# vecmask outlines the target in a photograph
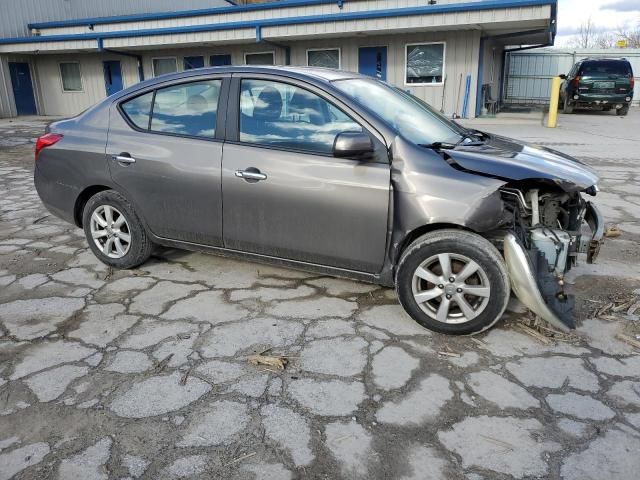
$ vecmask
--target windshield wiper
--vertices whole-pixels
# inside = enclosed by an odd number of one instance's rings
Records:
[[[445,142],[432,142],[434,143],[426,144],[418,144],[418,146],[425,148],[433,149],[436,150],[449,149],[453,149],[458,145],[456,144]]]

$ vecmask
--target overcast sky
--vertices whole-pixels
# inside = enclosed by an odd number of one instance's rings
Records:
[[[578,31],[581,24],[591,18],[596,27],[600,31],[614,31],[620,25],[627,23],[631,26],[636,26],[640,24],[640,0],[558,0],[558,34],[555,44],[559,46],[566,45],[574,34]]]

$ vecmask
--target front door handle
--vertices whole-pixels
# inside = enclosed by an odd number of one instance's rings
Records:
[[[242,178],[249,181],[251,180],[255,181],[266,180],[268,175],[262,173],[257,169],[252,167],[245,170],[235,170],[235,177]]]
[[[113,155],[112,158],[115,161],[122,164],[131,164],[136,162],[135,158],[134,158],[127,154],[122,154],[118,155]]]

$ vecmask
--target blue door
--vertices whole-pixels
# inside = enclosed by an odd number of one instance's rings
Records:
[[[387,46],[381,46],[379,47],[359,47],[359,73],[386,81],[387,75]]]
[[[204,67],[204,57],[202,56],[190,56],[188,57],[184,57],[184,70],[188,70],[193,69],[200,68]]]
[[[105,85],[107,96],[109,96],[123,89],[123,86],[121,70],[120,61],[103,61],[103,66]]]
[[[213,66],[222,66],[231,65],[231,55],[229,54],[217,54],[215,55],[211,55],[210,58],[210,65]]]
[[[28,63],[9,62],[9,67],[13,93],[14,95],[17,113],[19,115],[35,115],[37,112],[29,67]]]

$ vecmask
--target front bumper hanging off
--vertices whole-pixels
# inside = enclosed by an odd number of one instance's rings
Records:
[[[504,256],[511,282],[512,290],[521,302],[534,313],[555,327],[564,332],[569,332],[575,325],[571,312],[573,305],[572,299],[561,291],[554,299],[547,295],[547,301],[543,295],[539,284],[541,276],[537,274],[538,270],[521,242],[514,234],[509,232],[504,236]],[[602,217],[599,211],[591,202],[587,202],[585,220],[591,229],[592,235],[585,248],[587,255],[587,262],[592,263],[597,258],[603,239],[604,225]],[[548,285],[545,285],[545,290],[548,290]]]

